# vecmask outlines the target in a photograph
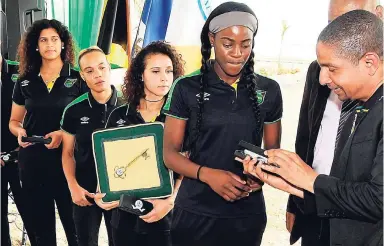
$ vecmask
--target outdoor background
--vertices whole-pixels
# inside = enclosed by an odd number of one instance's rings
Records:
[[[244,0],[239,2],[247,3],[255,12],[259,21],[259,30],[255,42],[256,63],[255,68],[257,72],[274,79],[279,83],[283,94],[284,110],[282,122],[283,129],[282,140],[282,148],[293,151],[299,112],[305,79],[306,71],[310,62],[316,59],[315,48],[317,37],[328,21],[327,16],[328,1],[324,0]],[[280,246],[289,245],[289,234],[285,228],[285,214],[288,195],[265,185],[263,189],[266,203],[268,220],[262,243],[263,246]],[[198,31],[184,30],[194,36],[193,43],[187,38],[180,37],[179,33],[168,34],[166,39],[177,46],[182,53],[186,50],[184,46],[189,47],[194,45],[198,54],[199,28]],[[9,217],[11,230],[11,236],[15,245],[20,245],[22,224],[14,204],[10,204],[10,213]],[[58,246],[67,245],[60,220],[57,219],[57,227]],[[113,71],[114,83],[118,85],[124,75],[125,69]],[[99,245],[107,245],[107,238],[104,224],[101,225]],[[172,12],[168,29],[173,28],[177,25],[172,16],[180,13]],[[225,1],[213,0],[209,2],[212,8]],[[201,25],[203,21],[200,16],[197,22]],[[188,71],[194,70],[190,62]],[[182,0],[182,3],[189,2],[195,0]],[[187,59],[190,54],[185,54]],[[179,2],[178,0],[174,0],[174,3]]]

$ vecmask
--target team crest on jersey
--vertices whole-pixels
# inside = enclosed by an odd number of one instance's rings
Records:
[[[77,81],[77,79],[68,79],[64,82],[64,86],[67,88],[71,88]]]
[[[19,74],[12,74],[11,79],[12,81],[16,83],[19,77]]]
[[[262,90],[257,90],[256,93],[257,97],[257,101],[259,105],[263,103],[266,95],[266,91]]]

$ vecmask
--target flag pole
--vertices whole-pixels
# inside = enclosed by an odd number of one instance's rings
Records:
[[[144,12],[144,8],[145,9],[147,4],[149,4],[149,8],[147,16],[147,19],[145,21],[146,24],[148,21],[149,15],[151,8],[152,4],[152,0],[145,0],[144,4],[143,5],[142,11],[140,15],[140,19],[139,23],[135,37],[135,39],[132,45],[132,50],[129,62],[131,62],[131,61],[136,55],[135,51],[135,47],[137,43],[138,38],[140,29],[143,16]]]
[[[131,56],[131,46],[132,48],[131,39],[131,29],[132,31],[131,24],[131,14],[130,10],[131,8],[130,4],[130,0],[126,0],[126,10],[127,16],[126,14],[127,20],[127,47],[126,51],[129,63],[130,66]]]

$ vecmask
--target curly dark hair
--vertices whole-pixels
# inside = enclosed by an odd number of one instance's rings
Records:
[[[191,142],[191,150],[192,154],[196,153],[196,143],[201,134],[201,129],[203,122],[204,96],[203,96],[207,86],[207,82],[205,78],[209,68],[209,60],[211,56],[211,51],[212,47],[209,38],[209,25],[212,19],[215,17],[225,13],[237,11],[250,13],[257,18],[254,12],[246,5],[242,3],[232,2],[225,2],[217,7],[211,12],[202,29],[200,37],[201,41],[201,52],[202,58],[200,72],[201,70],[200,87],[200,96],[198,100],[198,105],[197,122],[196,122],[194,138]],[[252,46],[252,50],[249,58],[242,71],[240,80],[246,81],[246,86],[248,90],[250,99],[257,124],[257,133],[261,128],[261,119],[259,106],[257,100],[256,90],[257,86],[256,76],[254,72],[254,54],[253,50],[254,44],[254,40],[253,38]],[[253,33],[253,37],[256,37],[257,30]]]
[[[75,46],[71,34],[66,26],[59,21],[55,20],[42,19],[34,22],[23,36],[18,47],[19,71],[20,77],[24,76],[28,73],[33,72],[37,72],[40,68],[42,63],[42,59],[40,53],[36,51],[36,47],[38,47],[38,40],[40,36],[41,31],[45,29],[51,28],[55,29],[64,45],[64,49],[61,51],[61,57],[62,61],[68,63],[73,67],[75,60]]]
[[[140,99],[145,97],[144,88],[144,83],[142,80],[142,76],[144,72],[146,64],[145,63],[146,58],[150,55],[157,54],[162,54],[167,56],[171,59],[173,67],[173,79],[175,80],[180,77],[184,75],[184,65],[185,63],[180,54],[171,45],[164,41],[154,41],[143,48],[131,62],[130,66],[126,73],[122,87],[122,91],[127,103],[132,104],[136,106],[140,104]]]

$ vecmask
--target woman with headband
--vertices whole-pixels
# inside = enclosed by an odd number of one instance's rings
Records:
[[[164,143],[164,159],[167,166],[184,177],[176,199],[172,224],[172,240],[174,245],[260,245],[266,224],[266,214],[263,194],[261,190],[261,183],[243,175],[243,165],[234,160],[234,153],[240,140],[259,146],[264,142],[264,149],[279,148],[281,131],[282,99],[279,85],[275,81],[254,73],[254,38],[257,32],[258,24],[255,14],[247,5],[233,2],[226,2],[214,9],[208,18],[201,32],[201,43],[202,64],[200,70],[176,81],[171,90],[164,111],[167,116],[165,124]],[[180,154],[181,151],[190,151],[189,159]],[[214,48],[215,60],[210,60],[212,47]]]

